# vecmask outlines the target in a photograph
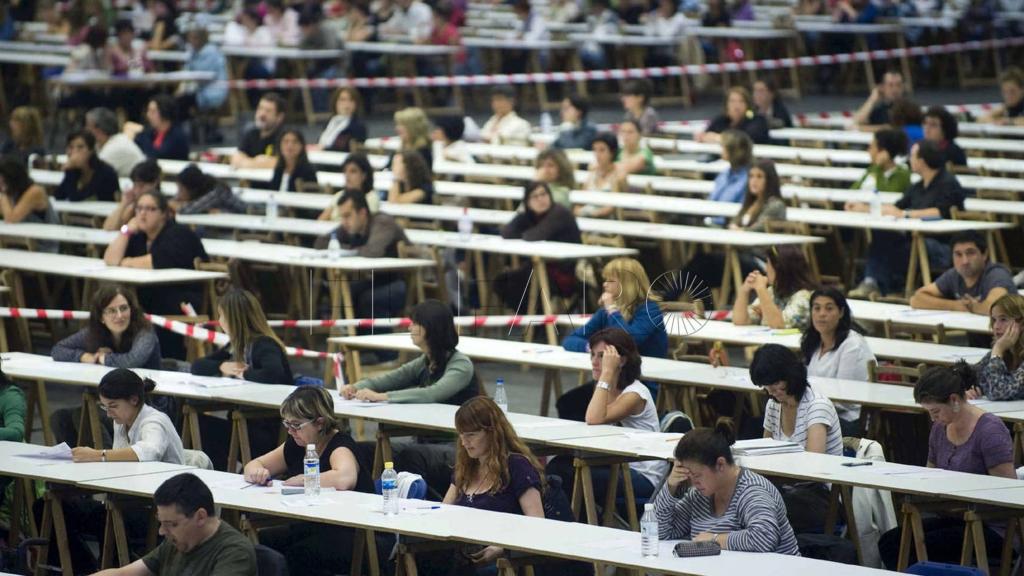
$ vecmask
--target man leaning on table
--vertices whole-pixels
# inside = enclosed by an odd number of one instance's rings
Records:
[[[993,303],[1007,293],[1016,294],[1017,290],[1010,271],[1004,266],[989,260],[987,241],[983,235],[971,229],[954,235],[950,242],[953,258],[953,267],[947,270],[932,282],[918,289],[909,301],[912,308],[968,312],[987,316]]]
[[[198,477],[189,473],[182,473],[167,480],[153,493],[160,534],[165,538],[161,544],[142,558],[124,567],[100,571],[96,576],[181,576],[197,574],[224,576],[249,576],[257,573],[256,553],[252,542],[235,529],[219,519],[215,513],[212,492]]]

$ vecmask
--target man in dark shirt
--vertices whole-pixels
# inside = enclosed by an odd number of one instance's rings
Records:
[[[945,154],[935,142],[923,140],[912,147],[910,158],[911,170],[920,176],[920,180],[909,187],[894,205],[882,205],[883,216],[909,218],[950,218],[952,207],[964,208],[964,192],[955,176],[945,169]],[[872,234],[872,240],[862,282],[849,295],[853,298],[866,298],[873,294],[891,292],[904,283],[906,265],[909,260],[910,238],[906,234],[876,230]],[[929,237],[925,239],[930,267],[939,270],[948,267],[951,258],[949,246],[936,238]]]
[[[391,216],[384,214],[370,214],[365,194],[356,190],[347,190],[337,202],[341,224],[331,235],[319,237],[314,245],[318,249],[327,249],[332,235],[337,238],[342,249],[354,251],[356,255],[368,258],[398,257],[398,243],[408,241],[403,230]],[[355,313],[357,318],[382,317],[392,317],[400,313],[405,303],[406,283],[399,275],[388,273],[373,273],[369,269],[361,279],[350,282],[350,290],[355,303]]]
[[[1003,265],[989,261],[986,238],[974,229],[955,234],[950,241],[953,257],[953,268],[947,270],[933,282],[918,289],[909,302],[913,308],[969,312],[987,316],[993,303],[1007,293],[1016,294],[1017,290],[1009,270]]]
[[[955,166],[967,167],[967,156],[963,149],[955,143],[955,139],[958,135],[958,123],[955,117],[943,106],[931,106],[924,115],[923,125],[924,139],[936,142],[946,155],[946,163]]]
[[[239,532],[216,516],[213,497],[208,487],[195,474],[183,473],[169,479],[159,486],[153,496],[160,533],[165,538],[162,543],[143,557],[124,567],[102,571],[96,576],[180,576],[204,574],[223,576],[249,576],[257,573],[256,553],[252,542]]]
[[[885,73],[882,83],[876,85],[871,94],[854,115],[854,122],[862,127],[872,127],[876,128],[882,125],[889,124],[889,110],[894,102],[904,96],[904,80],[901,72],[893,69]]]
[[[253,122],[244,133],[237,150],[231,160],[231,165],[237,168],[267,168],[272,169],[276,166],[280,136],[283,131],[286,114],[286,107],[285,100],[279,95],[275,93],[269,93],[262,96],[257,106]]]

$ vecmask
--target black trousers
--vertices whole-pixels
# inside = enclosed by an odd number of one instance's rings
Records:
[[[963,540],[964,522],[956,518],[933,517],[923,519],[927,554],[930,561],[956,564],[960,562]],[[880,556],[886,568],[896,570],[898,560],[900,537],[900,528],[894,528],[881,536],[878,545]],[[998,564],[1003,544],[1003,537],[986,525],[984,529],[985,546],[991,563]],[[909,564],[913,564],[917,561],[915,548],[911,546]]]

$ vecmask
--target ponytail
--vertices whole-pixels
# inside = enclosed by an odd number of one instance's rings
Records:
[[[961,359],[952,367],[939,366],[930,368],[924,371],[914,388],[914,398],[916,403],[948,403],[950,395],[956,395],[963,399],[967,391],[977,386],[978,382],[977,375],[972,367]]]
[[[155,389],[156,383],[151,379],[141,377],[133,371],[122,368],[118,368],[106,374],[101,380],[98,387],[98,394],[108,399],[129,400],[134,396],[138,398],[140,406],[147,402],[147,395]]]

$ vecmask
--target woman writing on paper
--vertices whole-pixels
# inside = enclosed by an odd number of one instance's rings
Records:
[[[320,485],[322,489],[346,490],[373,493],[373,484],[369,467],[360,463],[357,457],[356,443],[349,433],[342,431],[335,412],[334,402],[330,392],[322,388],[304,386],[296,389],[285,399],[280,408],[282,424],[290,437],[283,444],[249,462],[244,469],[245,480],[254,484],[265,485],[275,476],[283,477],[285,486],[304,486],[303,461],[307,445],[315,445],[320,462]],[[284,527],[260,531],[260,542],[286,555],[290,574],[325,575],[347,572],[350,568],[353,530],[349,528],[302,522],[296,522]]]
[[[730,425],[720,421],[715,429],[699,428],[687,433],[679,442],[674,453],[675,461],[664,487],[654,499],[655,512],[659,522],[659,540],[683,539],[697,541],[715,541],[723,550],[799,555],[796,538],[786,516],[786,507],[777,488],[765,478],[735,463],[731,449],[735,437]]]
[[[914,400],[928,412],[933,422],[928,442],[927,466],[960,472],[1016,479],[1012,439],[1005,425],[1000,418],[967,402],[966,392],[978,385],[974,370],[961,360],[952,367],[933,367],[924,371],[914,388]],[[961,516],[925,518],[923,524],[929,560],[939,562],[959,562],[963,541],[964,523]],[[899,529],[892,529],[879,539],[879,553],[887,568],[896,569],[901,538]],[[1003,537],[986,525],[984,532],[986,548],[990,555],[997,554],[1003,543]],[[915,562],[915,554],[911,550],[910,564]]]

